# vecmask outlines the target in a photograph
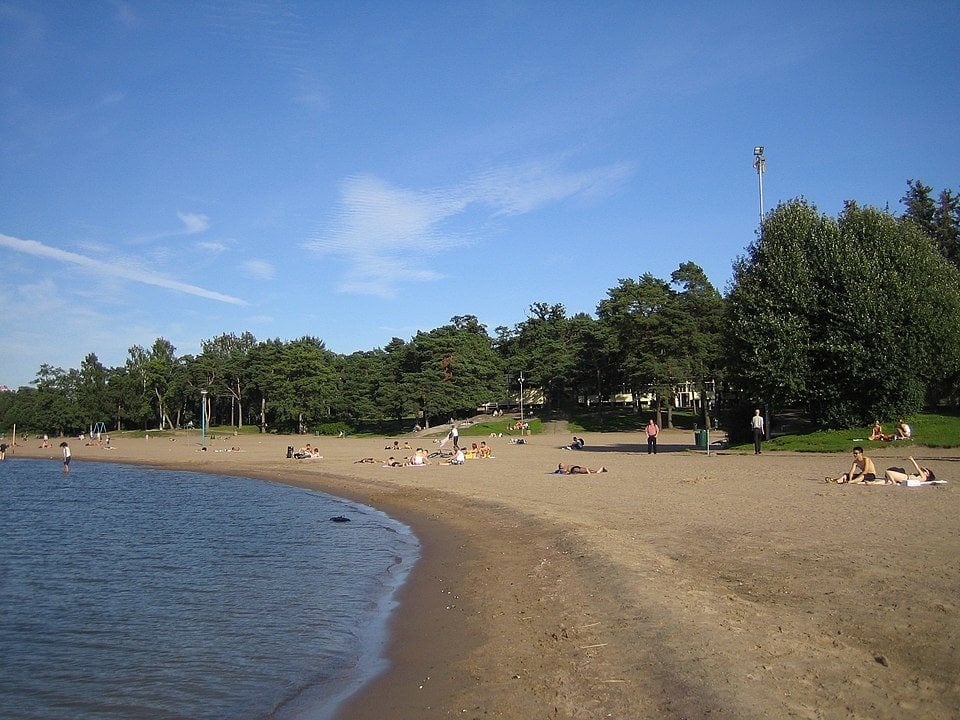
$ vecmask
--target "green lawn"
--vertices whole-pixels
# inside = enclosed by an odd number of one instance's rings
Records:
[[[764,450],[782,450],[802,452],[845,452],[855,445],[860,445],[866,450],[889,446],[907,448],[915,446],[946,448],[960,447],[960,416],[930,413],[919,413],[905,419],[913,431],[911,440],[890,442],[870,441],[871,425],[841,430],[821,430],[808,433],[783,435],[765,442]],[[732,449],[752,450],[752,442],[730,447]],[[883,428],[886,433],[892,433],[895,428],[895,422],[891,422]]]

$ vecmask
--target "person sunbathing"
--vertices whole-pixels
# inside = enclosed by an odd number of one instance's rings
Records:
[[[398,461],[392,456],[390,456],[387,461],[386,460],[382,467],[402,467],[404,464]]]
[[[908,457],[917,472],[907,474],[904,468],[895,467],[889,468],[885,471],[884,482],[888,484],[907,485],[917,485],[923,483],[932,482],[936,480],[934,472],[929,468],[920,466],[913,457]]]
[[[606,468],[602,466],[596,469],[592,469],[586,466],[576,465],[567,465],[560,463],[554,473],[555,474],[569,475],[580,474],[593,474],[607,472]]]
[[[874,424],[871,433],[869,440],[873,441],[884,441],[883,429],[878,419]]]
[[[492,457],[492,450],[485,442],[481,441],[479,449],[479,454],[481,458],[488,458]]]

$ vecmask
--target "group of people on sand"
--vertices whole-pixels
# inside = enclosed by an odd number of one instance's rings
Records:
[[[383,463],[383,467],[404,467],[408,466],[419,467],[430,465],[432,464],[426,452],[423,448],[418,447],[413,455],[406,457],[401,461],[391,456]]]
[[[293,451],[292,447],[288,447],[288,457],[291,457],[295,459],[322,459],[323,457],[320,453],[319,448],[314,447],[309,443],[308,443],[297,451]]]
[[[916,486],[936,482],[936,476],[932,469],[920,466],[913,457],[909,457],[915,471],[910,473],[903,467],[892,467],[887,469],[882,478],[878,477],[876,468],[873,460],[864,454],[864,449],[860,446],[855,446],[853,450],[853,463],[850,470],[839,477],[826,477],[824,482],[845,484],[884,485],[893,485]]]
[[[892,434],[884,434],[882,426],[879,420],[876,420],[873,426],[870,437],[871,441],[889,441],[910,439],[912,436],[912,428],[903,419],[899,419],[897,425],[895,432]]]

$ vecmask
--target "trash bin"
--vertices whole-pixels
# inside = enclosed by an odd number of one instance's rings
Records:
[[[707,450],[708,446],[708,430],[695,430],[695,444],[697,449]]]

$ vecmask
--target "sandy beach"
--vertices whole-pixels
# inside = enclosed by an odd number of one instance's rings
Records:
[[[658,455],[649,456],[641,433],[586,434],[583,451],[561,450],[571,437],[562,426],[514,446],[505,438],[460,438],[466,444],[483,439],[494,448],[494,459],[469,459],[463,467],[388,468],[355,460],[388,457],[384,439],[245,436],[210,439],[208,452],[199,452],[199,433],[128,440],[115,433],[110,451],[71,438],[73,477],[82,482],[84,460],[126,462],[258,478],[316,488],[376,507],[411,526],[423,544],[423,556],[401,593],[390,642],[391,668],[342,709],[341,717],[353,720],[456,718],[890,718],[960,718],[960,451],[890,446],[870,453],[879,469],[906,465],[908,454],[933,467],[946,486],[913,488],[824,484],[824,476],[841,474],[851,463],[847,454],[694,452],[692,432],[663,431]],[[40,457],[59,463],[58,438],[48,450],[32,439],[7,458]],[[608,468],[606,474],[569,476],[551,474],[560,461]],[[286,447],[318,443],[323,460],[286,459]],[[408,438],[413,446],[436,447],[429,438]]]

